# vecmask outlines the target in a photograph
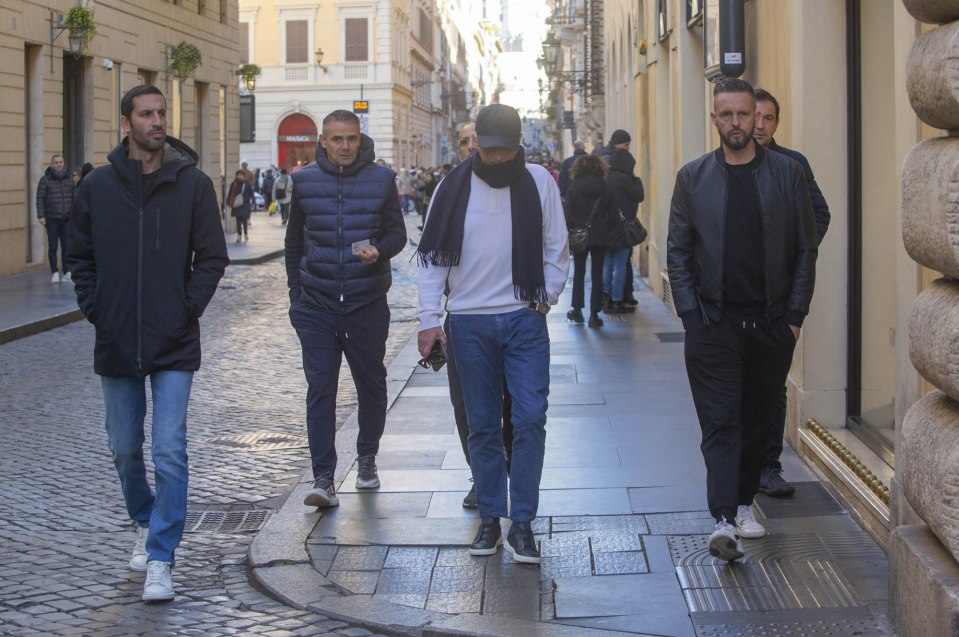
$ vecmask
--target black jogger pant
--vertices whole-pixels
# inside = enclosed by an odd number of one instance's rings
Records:
[[[764,316],[727,314],[718,321],[686,330],[685,357],[688,377],[702,432],[701,448],[707,469],[707,497],[709,510],[717,521],[723,518],[732,523],[738,506],[751,504],[757,491],[770,429],[779,412],[780,399],[795,347],[795,338],[785,318],[769,320]]]

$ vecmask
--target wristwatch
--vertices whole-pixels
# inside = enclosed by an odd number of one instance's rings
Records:
[[[545,316],[548,314],[552,307],[548,304],[544,303],[529,302],[528,309],[535,311]]]

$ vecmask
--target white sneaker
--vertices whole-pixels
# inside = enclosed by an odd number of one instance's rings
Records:
[[[154,560],[147,561],[147,572],[142,597],[142,601],[166,601],[173,600],[175,595],[172,580],[171,563]]]
[[[54,272],[51,276],[50,282],[54,284],[57,284],[61,282],[61,277],[59,273],[60,272]]]
[[[766,534],[765,528],[756,521],[752,509],[751,505],[739,505],[735,519],[735,523],[736,529],[740,537],[750,539],[763,538]]]
[[[144,573],[147,569],[148,554],[146,550],[145,545],[149,529],[138,525],[136,531],[136,536],[131,558],[129,564],[131,570]]]
[[[72,276],[70,272],[67,272],[61,276],[61,282],[68,283],[72,283]]]
[[[720,522],[716,523],[714,532],[710,535],[708,543],[709,553],[714,557],[730,562],[743,557],[745,554],[741,541],[736,533],[736,528],[724,519]]]

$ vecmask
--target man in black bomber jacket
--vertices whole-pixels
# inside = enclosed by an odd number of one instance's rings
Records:
[[[702,431],[701,449],[707,466],[707,504],[717,523],[708,545],[711,555],[730,562],[744,555],[740,538],[762,538],[766,531],[755,519],[751,505],[758,488],[765,447],[801,327],[813,293],[818,240],[815,221],[802,165],[779,153],[766,151],[753,139],[756,105],[752,87],[743,80],[725,79],[715,85],[712,119],[722,141],[721,147],[685,165],[679,170],[671,204],[667,250],[667,266],[674,303],[686,329],[685,352],[687,372]]]
[[[166,601],[174,598],[171,570],[184,527],[187,501],[186,415],[193,375],[201,362],[199,318],[212,297],[229,261],[212,180],[196,167],[197,154],[182,142],[166,135],[166,101],[158,88],[145,85],[133,88],[121,99],[121,124],[127,136],[108,156],[109,163],[94,170],[82,182],[74,206],[66,257],[73,274],[79,307],[96,329],[93,370],[101,376],[108,438],[128,512],[138,526],[129,568],[146,572],[143,601]],[[152,436],[156,491],[150,488],[143,459],[144,423],[146,410],[145,379],[149,375],[153,401]]]

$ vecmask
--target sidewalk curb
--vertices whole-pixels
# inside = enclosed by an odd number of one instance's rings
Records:
[[[0,344],[3,344],[34,335],[84,319],[82,312],[78,308],[73,310],[27,323],[0,330]]]
[[[258,265],[274,259],[283,255],[285,251],[282,247],[280,249],[254,257],[231,259],[230,262],[230,266],[239,265]]]
[[[637,637],[634,633],[467,613],[456,615],[415,608],[376,599],[372,595],[347,593],[315,570],[305,544],[310,534],[322,517],[322,512],[303,506],[302,501],[312,482],[312,469],[307,469],[280,509],[273,514],[251,543],[248,553],[248,563],[253,585],[287,606],[308,611],[383,634],[399,637],[510,637],[548,634],[552,637]],[[398,354],[387,370],[387,413],[411,378],[420,358],[415,334]],[[355,437],[358,432],[357,413],[355,409],[336,435],[336,445],[339,450],[335,480],[339,483],[345,478],[355,460]]]

